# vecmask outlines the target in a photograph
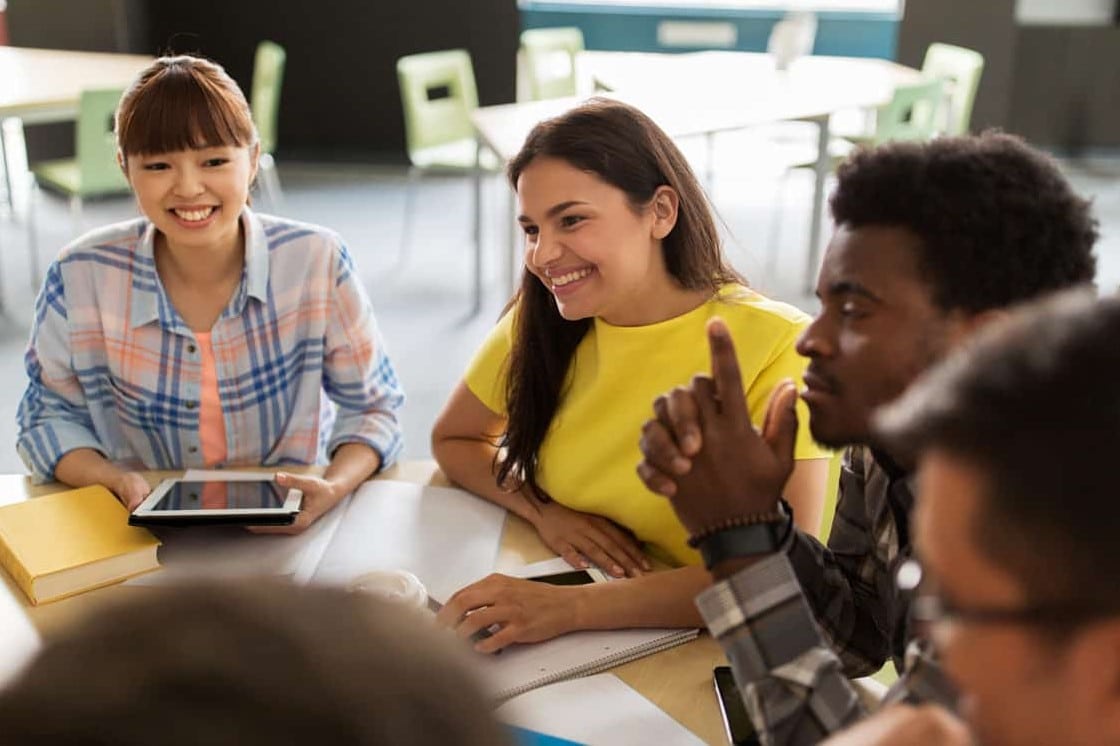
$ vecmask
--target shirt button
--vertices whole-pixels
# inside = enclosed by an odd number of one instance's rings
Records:
[[[188,452],[192,454],[197,453],[198,451],[198,447],[194,445],[190,445],[188,448]]]
[[[185,405],[188,410],[192,410],[196,408],[197,404],[197,402],[192,400],[190,401],[185,402]]]
[[[192,343],[193,344],[188,344],[187,349],[188,353],[193,354],[197,351],[197,349],[196,345]]]

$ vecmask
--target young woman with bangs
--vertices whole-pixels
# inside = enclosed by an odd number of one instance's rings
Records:
[[[38,483],[55,479],[74,486],[103,483],[131,510],[150,492],[140,469],[329,463],[323,477],[278,474],[279,483],[304,490],[303,509],[291,532],[304,529],[365,479],[394,460],[402,447],[397,413],[404,399],[349,253],[337,235],[324,228],[254,213],[248,207],[259,156],[258,138],[244,94],[219,65],[195,56],[158,58],[123,95],[115,119],[119,164],[129,180],[142,217],[93,231],[64,248],[50,267],[39,297],[26,360],[30,381],[19,408],[18,450]]]
[[[455,482],[531,522],[545,544],[577,568],[595,564],[618,581],[564,588],[495,574],[458,592],[443,608],[440,619],[466,638],[486,629],[497,632],[475,644],[480,652],[494,652],[509,644],[543,640],[577,629],[702,625],[692,598],[711,582],[667,500],[647,490],[636,475],[641,428],[657,395],[710,370],[705,325],[714,315],[724,318],[737,341],[747,403],[759,425],[771,393],[786,378],[799,380],[806,362],[795,353],[794,342],[809,319],[801,311],[753,292],[727,263],[709,205],[692,171],[672,141],[646,115],[620,102],[596,99],[537,126],[507,171],[519,201],[519,220],[525,235],[525,269],[521,286],[500,322],[487,337],[438,419],[432,438],[433,452],[443,471]],[[801,428],[797,451],[799,461],[785,492],[799,527],[817,531],[828,458]],[[675,569],[652,574],[651,555]]]

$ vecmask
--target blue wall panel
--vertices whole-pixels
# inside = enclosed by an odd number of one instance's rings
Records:
[[[561,2],[524,2],[521,7],[522,29],[563,26],[575,26],[582,29],[588,49],[631,51],[695,51],[688,47],[662,47],[657,38],[658,25],[664,20],[706,22],[719,21],[735,24],[738,43],[732,48],[744,51],[764,51],[772,27],[781,17],[781,13],[772,11],[705,8],[646,7],[623,5],[567,5]],[[875,13],[823,13],[818,13],[818,29],[814,53],[821,54],[894,59],[896,48],[899,19],[891,14]]]

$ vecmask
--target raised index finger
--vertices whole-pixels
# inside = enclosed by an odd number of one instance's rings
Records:
[[[707,328],[711,357],[712,377],[716,386],[716,393],[725,404],[738,400],[742,401],[743,391],[741,375],[737,361],[733,342],[728,328],[722,318],[716,317],[708,322]]]

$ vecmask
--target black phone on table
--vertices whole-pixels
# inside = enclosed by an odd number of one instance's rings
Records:
[[[735,683],[730,666],[718,666],[713,669],[714,684],[728,741],[733,746],[759,746],[760,742],[748,715],[738,687]]]
[[[590,584],[600,582],[606,582],[608,579],[602,571],[597,568],[584,568],[537,576],[527,578],[528,580],[550,584],[566,586]]]

